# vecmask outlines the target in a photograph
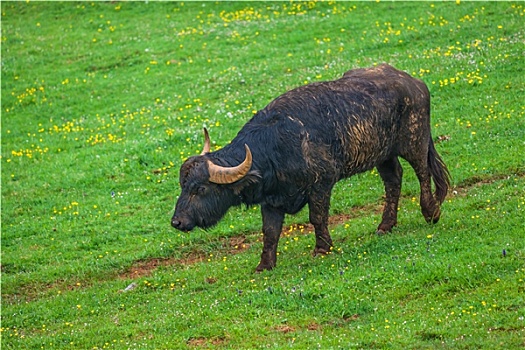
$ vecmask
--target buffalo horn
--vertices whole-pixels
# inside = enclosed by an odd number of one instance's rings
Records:
[[[210,182],[218,184],[228,184],[233,183],[239,180],[245,176],[251,168],[252,162],[252,155],[248,145],[245,144],[246,156],[244,161],[240,164],[236,166],[232,167],[224,167],[216,165],[208,160],[208,168],[210,176],[209,179]]]
[[[206,128],[203,128],[204,132],[205,140],[203,149],[201,153],[201,155],[203,155],[210,152],[210,141],[209,134]]]

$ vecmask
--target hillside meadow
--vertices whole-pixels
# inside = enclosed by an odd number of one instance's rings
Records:
[[[516,349],[525,347],[525,5],[521,2],[344,2],[328,1],[288,2],[1,2],[1,328],[1,349],[183,349],[187,348],[410,349]],[[171,228],[170,220],[180,189],[178,182],[180,164],[203,149],[203,126],[209,130],[214,151],[227,144],[255,113],[285,91],[312,82],[336,79],[349,69],[376,65],[386,62],[426,82],[432,94],[432,136],[451,173],[453,183],[438,224],[427,225],[419,209],[419,184],[406,161],[398,226],[387,236],[373,234],[381,218],[383,186],[376,169],[338,183],[332,196],[330,228],[335,247],[330,255],[313,257],[314,238],[306,210],[287,218],[279,245],[278,268],[255,275],[262,245],[260,208],[233,208],[215,228],[182,233]]]

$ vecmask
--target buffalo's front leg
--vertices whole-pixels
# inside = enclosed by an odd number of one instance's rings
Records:
[[[263,205],[261,209],[263,224],[263,249],[260,262],[256,269],[256,272],[260,272],[264,270],[270,270],[276,266],[277,247],[280,236],[285,215],[283,211],[267,205]]]
[[[400,163],[397,157],[394,157],[380,164],[377,168],[384,183],[386,197],[383,212],[382,220],[377,229],[376,234],[383,234],[391,231],[393,227],[397,224],[397,213],[398,205],[401,189],[403,171]]]
[[[330,202],[331,190],[333,185],[329,186],[320,186],[318,185],[312,192],[309,197],[309,217],[311,224],[315,227],[316,245],[313,253],[315,257],[316,254],[327,254],[332,249],[332,240],[328,230],[328,222]]]

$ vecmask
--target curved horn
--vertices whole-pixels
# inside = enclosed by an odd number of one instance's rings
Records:
[[[201,153],[201,155],[203,155],[210,152],[210,141],[209,134],[206,128],[203,128],[204,132],[205,141],[204,144],[203,149]]]
[[[231,167],[224,167],[216,165],[209,160],[207,161],[208,165],[209,175],[210,173],[209,181],[213,183],[220,184],[228,184],[233,183],[239,180],[245,176],[251,168],[252,162],[252,155],[248,145],[245,144],[246,155],[245,159],[242,163],[237,166]]]

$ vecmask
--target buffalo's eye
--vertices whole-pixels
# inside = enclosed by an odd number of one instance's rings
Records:
[[[197,194],[204,194],[206,191],[206,187],[202,186],[199,186],[197,189]]]

